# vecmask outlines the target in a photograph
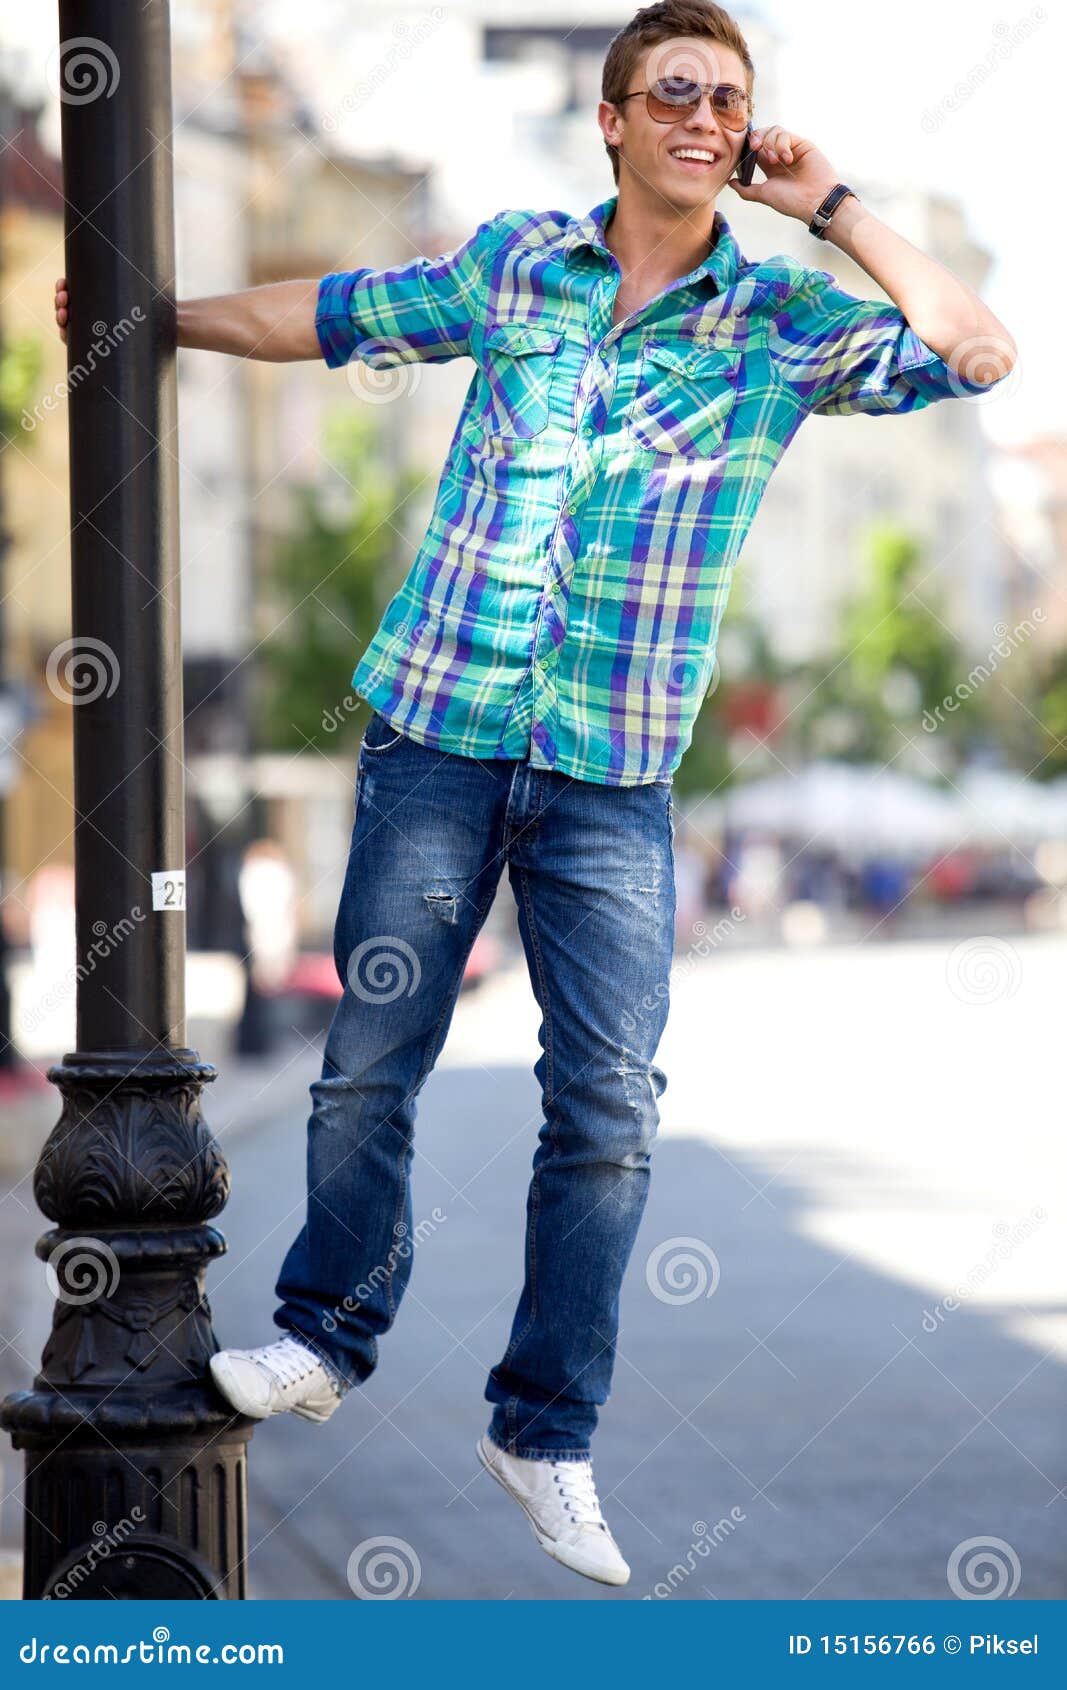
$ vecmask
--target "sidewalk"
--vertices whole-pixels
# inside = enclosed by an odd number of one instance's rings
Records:
[[[254,1597],[353,1599],[347,1570],[389,1539],[417,1599],[945,1598],[952,1559],[980,1540],[1021,1598],[1061,1598],[1067,1557],[1063,1408],[1067,1359],[1059,1105],[1064,940],[1033,937],[958,949],[954,940],[679,958],[661,1061],[669,1076],[648,1208],[624,1290],[616,1383],[597,1438],[597,1477],[606,1510],[634,1570],[631,1585],[614,1592],[568,1574],[539,1552],[524,1520],[477,1467],[472,1444],[485,1425],[484,1374],[503,1351],[521,1273],[523,1208],[541,1106],[533,1071],[539,1015],[521,968],[461,1000],[441,1062],[420,1097],[414,1188],[415,1223],[438,1215],[419,1247],[409,1291],[374,1377],[321,1428],[284,1416],[257,1429],[249,1451],[250,1588]],[[304,1214],[305,1123],[318,1054],[308,1047],[264,1073],[228,1066],[204,1106],[232,1165],[234,1196],[220,1220],[231,1250],[208,1274],[219,1343],[244,1346],[271,1340],[276,1270]],[[26,1356],[36,1359],[51,1306],[31,1250],[41,1218],[0,1205],[5,1267],[14,1268]],[[0,1355],[3,1388],[25,1378],[21,1360]],[[17,1514],[9,1502],[2,1518],[5,1542],[18,1541]]]

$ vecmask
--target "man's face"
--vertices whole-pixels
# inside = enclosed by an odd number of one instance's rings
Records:
[[[691,116],[682,114],[672,123],[659,123],[650,117],[644,96],[640,94],[617,107],[602,101],[597,111],[605,138],[617,147],[621,184],[629,170],[638,185],[656,194],[679,211],[690,211],[713,201],[736,167],[744,140],[744,130],[731,130],[720,123],[706,95]],[[678,37],[650,48],[631,74],[627,91],[648,88],[654,80],[664,77],[685,77],[704,84],[730,83],[744,90],[747,85],[743,63],[734,50],[700,38]]]

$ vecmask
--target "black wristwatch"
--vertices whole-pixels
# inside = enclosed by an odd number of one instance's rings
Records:
[[[809,232],[817,238],[824,239],[826,228],[839,203],[847,196],[857,197],[852,189],[843,183],[837,183],[828,193],[814,213],[811,221],[808,226]]]

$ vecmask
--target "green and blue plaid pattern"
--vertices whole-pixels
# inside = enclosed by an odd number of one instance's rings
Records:
[[[375,367],[469,357],[475,367],[443,470],[425,539],[352,676],[353,687],[387,720],[422,744],[471,756],[517,758],[594,782],[622,785],[670,779],[691,739],[696,716],[712,679],[718,631],[735,563],[770,476],[807,415],[890,414],[984,389],[960,377],[913,332],[898,307],[849,296],[832,276],[781,254],[753,263],[744,258],[722,213],[715,212],[713,249],[698,267],[613,327],[612,310],[620,275],[603,235],[617,200],[614,195],[577,220],[562,212],[502,211],[451,253],[383,269],[330,273],[319,284],[316,325],[323,356],[332,369],[358,358]]]

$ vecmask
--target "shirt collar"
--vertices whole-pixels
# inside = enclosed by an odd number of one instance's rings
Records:
[[[747,263],[724,216],[717,209],[713,216],[713,227],[716,237],[714,246],[699,266],[691,274],[690,281],[706,275],[715,282],[717,291],[723,292],[737,281],[741,270]],[[570,220],[556,244],[568,263],[573,252],[584,245],[610,256],[604,237],[606,226],[616,207],[618,197],[616,193],[593,207],[585,217]]]

